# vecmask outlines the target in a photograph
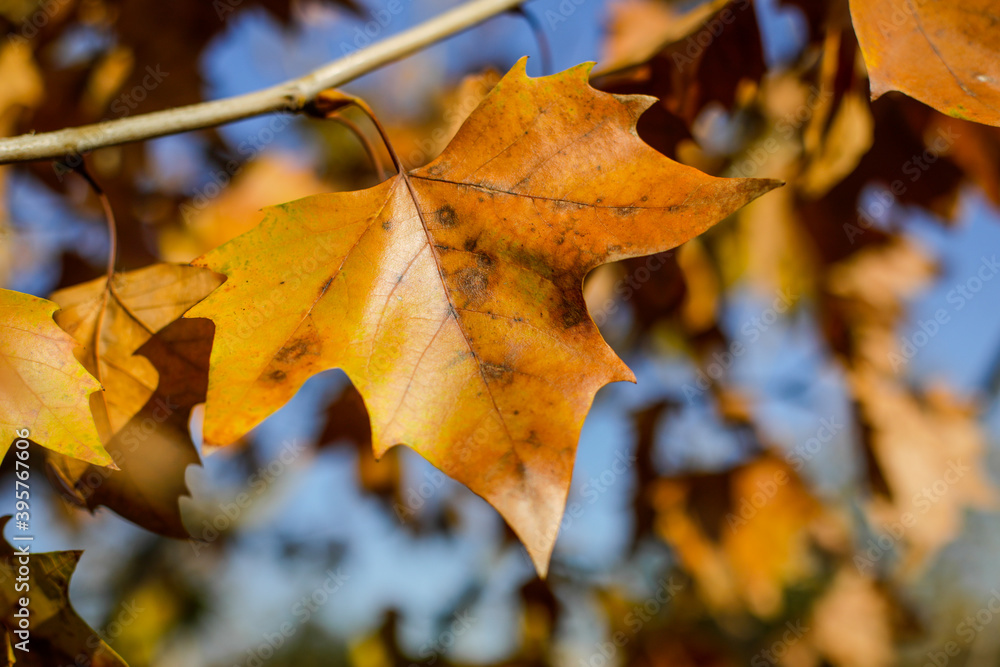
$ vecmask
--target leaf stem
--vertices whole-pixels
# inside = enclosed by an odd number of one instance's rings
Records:
[[[73,168],[89,185],[101,203],[104,212],[109,238],[109,246],[106,270],[106,281],[105,288],[95,325],[93,344],[94,370],[94,377],[103,385],[101,362],[101,346],[106,315],[111,295],[117,296],[114,286],[114,273],[116,264],[118,243],[116,222],[113,210],[107,195],[90,173],[84,161],[80,160]],[[110,419],[110,410],[107,400],[107,393],[106,388],[99,393],[104,404],[108,430],[105,441],[109,440],[112,429]]]
[[[336,122],[342,125],[352,132],[360,140],[376,171],[380,180],[386,180],[389,176],[388,172],[380,156],[368,137],[357,124],[342,115],[334,114],[329,117],[329,120]]]
[[[105,216],[109,237],[109,252],[106,267],[106,273],[109,286],[111,285],[117,258],[117,228],[114,213],[106,194],[89,172],[84,162],[73,166],[74,170],[85,179],[101,203]]]
[[[390,141],[387,132],[369,105],[363,100],[359,98],[352,98],[352,103],[360,109],[369,117],[379,134],[385,147],[389,154],[398,173],[403,175],[405,168]]]
[[[276,111],[301,111],[323,90],[338,86],[520,5],[525,0],[470,0],[434,18],[325,65],[304,76],[252,93],[144,114],[136,115],[84,126],[37,134],[28,134],[0,140],[0,164],[69,157],[71,164],[80,162],[82,154],[91,150],[222,125],[231,122]]]

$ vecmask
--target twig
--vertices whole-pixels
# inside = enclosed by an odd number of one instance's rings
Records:
[[[0,140],[0,164],[78,156],[95,149],[217,126],[270,112],[302,110],[322,90],[342,85],[360,76],[520,5],[525,0],[472,0],[412,28],[327,64],[304,76],[252,93],[84,126],[39,134],[31,134]]]

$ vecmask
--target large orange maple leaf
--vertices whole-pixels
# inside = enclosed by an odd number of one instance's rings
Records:
[[[290,399],[308,378],[326,369],[343,368],[362,395],[370,414],[375,454],[405,443],[495,506],[523,541],[540,573],[545,574],[566,500],[580,431],[597,389],[610,382],[635,378],[604,341],[588,313],[581,291],[585,274],[600,264],[667,250],[689,240],[778,183],[766,179],[717,179],[667,159],[638,139],[634,124],[654,98],[603,94],[588,85],[589,64],[544,78],[528,78],[521,59],[472,114],[446,149],[434,162],[362,191],[320,195],[273,207],[259,226],[194,262],[227,275],[228,280],[187,315],[215,320],[217,331],[211,358],[205,425],[206,443],[231,444]]]

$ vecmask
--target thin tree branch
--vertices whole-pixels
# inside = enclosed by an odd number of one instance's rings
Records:
[[[270,112],[302,110],[322,90],[342,85],[360,76],[520,5],[525,0],[472,0],[412,28],[327,64],[302,77],[265,89],[247,94],[41,134],[29,134],[0,140],[0,164],[78,156],[90,150],[221,125]]]

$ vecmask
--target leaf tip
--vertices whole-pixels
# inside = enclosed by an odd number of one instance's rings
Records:
[[[629,109],[633,118],[632,127],[633,131],[636,123],[642,114],[659,101],[657,97],[639,94],[613,94],[617,101]]]
[[[85,462],[92,465],[109,469],[115,471],[120,471],[112,456],[103,446],[97,445],[93,445],[82,451],[72,451],[65,454]]]
[[[71,454],[77,458],[93,465],[106,468],[110,470],[117,471],[121,470],[109,452],[102,446],[88,451],[81,455]]]
[[[511,503],[509,497],[505,503],[494,496],[486,499],[496,507],[523,544],[540,578],[546,577],[561,525],[569,489],[569,479],[563,484],[537,486],[530,492]]]
[[[589,86],[590,82],[591,73],[596,65],[596,61],[585,61],[565,71],[566,75],[578,77],[583,83]]]
[[[785,181],[780,179],[762,178],[747,178],[745,179],[738,179],[743,182],[741,189],[747,196],[744,205],[773,190],[786,185]]]
[[[869,97],[872,102],[894,89],[894,88],[874,73],[869,72]]]
[[[540,579],[545,580],[547,576],[551,554],[551,549],[546,553],[537,552],[529,548],[528,553],[534,567]]]
[[[211,267],[207,260],[208,254],[204,254],[190,261],[189,265],[193,267],[207,269],[211,269]]]

